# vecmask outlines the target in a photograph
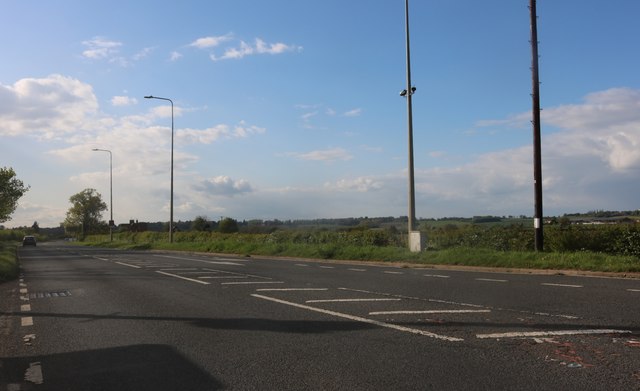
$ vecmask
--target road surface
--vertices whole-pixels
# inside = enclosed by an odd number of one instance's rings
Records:
[[[21,279],[0,285],[0,390],[392,390],[640,390],[640,280],[631,279],[459,271],[436,268],[411,268],[369,264],[179,253],[111,250],[49,243],[33,248],[20,248]]]

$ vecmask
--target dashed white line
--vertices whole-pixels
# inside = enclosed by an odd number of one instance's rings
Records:
[[[33,326],[33,318],[31,317],[22,317],[21,320],[21,326],[25,327],[29,326]]]
[[[20,288],[19,293],[23,294],[27,294],[28,292],[27,288]]]
[[[24,375],[24,380],[36,384],[43,384],[43,377],[42,370],[40,362],[30,363],[29,367],[26,371]]]
[[[295,264],[295,266],[302,267],[307,267],[310,265],[304,264]]]
[[[370,312],[369,315],[391,315],[406,314],[410,315],[421,314],[456,314],[479,313],[488,313],[492,310],[419,310],[417,311],[386,311]]]
[[[474,280],[478,281],[489,282],[497,282],[504,283],[509,281],[507,280],[499,279],[481,278],[477,278]]]
[[[368,271],[366,269],[350,268],[346,270],[357,272],[364,272]]]
[[[307,300],[306,303],[331,303],[352,302],[372,302],[395,301],[399,301],[402,299],[396,298],[355,298],[351,299],[334,299],[312,300]]]
[[[332,266],[320,265],[319,268],[328,269],[333,269],[336,267]]]
[[[122,262],[115,262],[115,263],[120,265],[129,267],[134,268],[140,269],[142,267],[140,266],[134,265]]]
[[[197,278],[202,279],[243,279],[248,278],[248,276],[242,275],[243,276],[237,275],[239,276],[200,276]]]
[[[354,321],[365,323],[396,330],[420,335],[452,342],[463,341],[463,339],[432,333],[425,330],[415,329],[393,324],[382,322],[376,320],[355,316],[305,305],[256,294],[251,294],[251,296],[262,299],[307,310],[347,319]]]
[[[627,291],[632,292],[640,292],[640,289],[627,289]]]
[[[164,275],[173,277],[201,284],[207,285],[211,284],[209,282],[203,281],[182,276],[170,273],[168,273],[161,271],[156,271],[156,273],[162,274]]]
[[[426,274],[422,276],[428,277],[439,278],[450,278],[450,276],[446,275],[430,274]]]
[[[482,339],[516,338],[536,337],[555,336],[578,335],[612,334],[627,334],[633,332],[628,330],[604,329],[586,329],[584,330],[571,330],[551,331],[521,332],[498,333],[492,334],[480,334],[476,335],[477,338]]]
[[[575,288],[583,288],[583,286],[581,285],[562,284],[550,283],[541,283],[541,285],[546,286],[562,287]]]
[[[395,271],[384,271],[384,273],[388,274],[392,274],[397,275],[404,274],[403,272]]]
[[[31,305],[29,304],[24,304],[22,305],[21,306],[21,312],[27,312],[31,311]]]

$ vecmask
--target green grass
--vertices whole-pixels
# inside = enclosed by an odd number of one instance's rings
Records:
[[[91,236],[86,245],[132,249],[152,249],[194,252],[224,253],[245,256],[258,255],[343,260],[386,262],[399,262],[424,266],[435,265],[452,265],[505,268],[594,271],[607,272],[640,272],[640,257],[615,255],[587,251],[565,252],[503,251],[484,248],[468,247],[457,247],[413,253],[401,247],[393,246],[354,245],[346,243],[305,243],[272,241],[269,235],[218,234],[195,238],[188,235],[176,235],[175,243],[169,243],[165,234],[144,233],[137,237],[125,236],[112,243],[108,241],[108,236]]]
[[[17,244],[13,242],[0,242],[0,282],[5,281],[12,280],[18,277],[19,271],[19,266],[17,260],[16,254],[16,250]]]

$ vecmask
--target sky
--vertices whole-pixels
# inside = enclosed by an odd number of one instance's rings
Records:
[[[220,0],[169,2],[160,1],[0,0],[3,16],[0,31],[0,167],[11,167],[30,188],[5,226],[57,227],[65,218],[71,196],[89,187],[97,190],[109,207],[109,154],[93,148],[111,150],[113,159],[113,214],[116,224],[130,221],[169,221],[172,107],[168,101],[143,98],[149,94],[174,101],[174,221],[204,216],[214,221],[226,216],[240,220],[402,216],[408,215],[407,102],[398,93],[406,87],[404,0]],[[410,17],[413,120],[416,214],[418,218],[534,215],[530,24],[528,0],[410,0]],[[638,49],[640,2],[636,0],[538,0],[544,216],[599,210],[634,210],[640,208],[640,53]]]

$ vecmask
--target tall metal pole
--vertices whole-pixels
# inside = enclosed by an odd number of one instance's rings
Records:
[[[542,186],[541,140],[540,117],[540,103],[539,88],[540,84],[539,79],[538,61],[539,57],[538,52],[537,19],[536,0],[530,0],[531,36],[532,60],[532,114],[533,134],[534,182],[535,204],[534,224],[535,234],[535,251],[543,251],[544,247],[543,242],[543,209]]]
[[[413,135],[412,114],[412,95],[414,91],[412,87],[411,80],[410,53],[409,14],[409,9],[408,0],[405,0],[405,19],[406,41],[406,74],[407,82],[406,93],[407,103],[408,125],[408,179],[409,183],[408,200],[408,233],[410,236],[415,227],[415,200],[414,177]]]
[[[150,99],[156,99],[168,101],[171,103],[171,163],[170,186],[170,215],[169,234],[170,242],[173,243],[173,223],[174,187],[174,105],[172,100],[168,98],[157,97],[150,95],[143,98]]]
[[[110,157],[110,219],[109,223],[110,239],[111,243],[113,240],[113,187],[113,183],[112,178],[113,180],[112,169],[112,152],[109,150],[94,148],[93,151],[99,151],[108,152]]]

